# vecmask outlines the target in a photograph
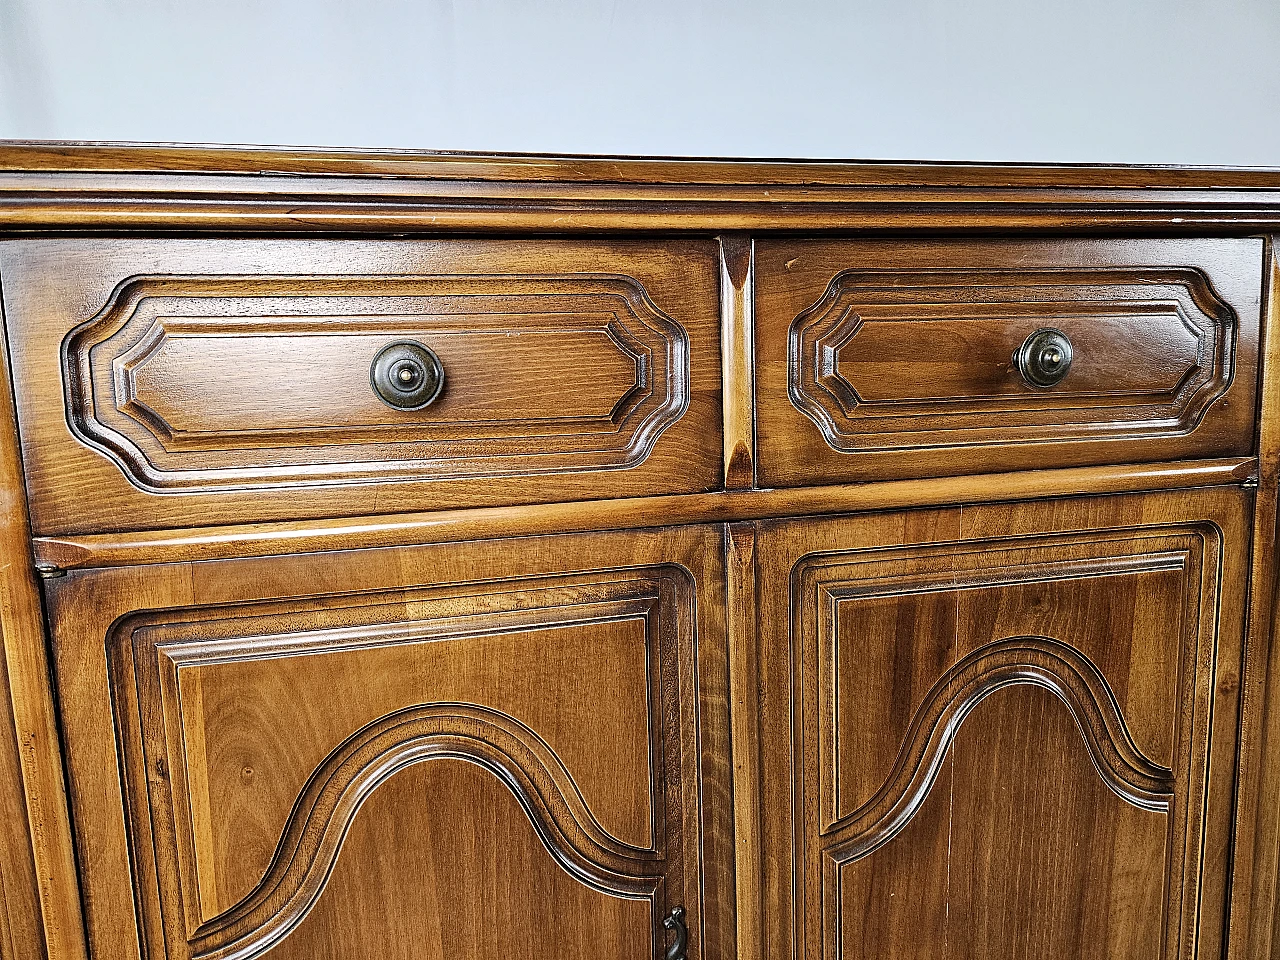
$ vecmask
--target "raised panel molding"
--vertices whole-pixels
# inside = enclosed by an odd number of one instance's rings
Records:
[[[1183,957],[1182,944],[1193,942],[1205,803],[1208,724],[1201,711],[1212,689],[1212,594],[1199,603],[1194,592],[1176,616],[1185,632],[1160,648],[1176,660],[1176,697],[1167,705],[1172,767],[1150,757],[1131,733],[1131,723],[1105,674],[1087,653],[1057,637],[1026,635],[997,637],[966,651],[959,633],[947,642],[946,663],[919,699],[901,703],[892,715],[909,718],[882,778],[842,742],[842,724],[854,723],[870,692],[841,686],[842,661],[861,656],[856,641],[844,637],[839,624],[897,616],[898,658],[912,661],[911,669],[895,662],[866,670],[919,670],[933,655],[915,647],[929,630],[938,631],[939,643],[949,628],[937,622],[914,622],[911,605],[894,614],[885,604],[933,595],[944,597],[984,591],[986,609],[999,610],[1001,591],[1062,582],[1118,581],[1137,584],[1144,576],[1174,577],[1198,590],[1204,568],[1212,569],[1219,546],[1214,528],[1146,528],[1090,534],[814,553],[802,558],[792,570],[793,637],[791,699],[800,713],[792,744],[793,789],[802,837],[794,864],[800,939],[832,960],[844,956],[845,937],[856,937],[858,918],[845,915],[845,869],[892,846],[930,800],[945,811],[948,797],[934,797],[937,780],[969,718],[989,708],[984,704],[1002,690],[1035,688],[1051,694],[1071,718],[1093,773],[1119,801],[1166,821],[1160,832],[1169,838],[1165,862],[1154,867],[1164,874],[1162,927],[1168,940],[1162,957]],[[864,793],[842,788],[842,773],[854,768],[880,785]],[[1141,726],[1149,737],[1152,727],[1148,717]],[[882,880],[888,889],[897,889],[887,874]]]
[[[679,890],[698,867],[684,836],[689,823],[686,744],[690,742],[678,647],[687,643],[693,584],[683,567],[663,566],[325,598],[137,612],[119,621],[106,641],[115,707],[122,719],[126,797],[138,832],[133,841],[143,925],[173,959],[244,960],[267,953],[305,920],[321,899],[360,808],[382,785],[412,765],[460,758],[489,772],[514,796],[546,853],[573,879],[602,895],[647,902],[653,927],[646,936],[657,943],[668,889]],[[645,725],[637,732],[647,743],[650,782],[618,784],[649,798],[648,844],[625,842],[605,828],[557,747],[519,718],[480,702],[422,702],[385,713],[349,734],[311,770],[280,829],[280,838],[259,883],[229,907],[209,893],[208,827],[198,796],[207,773],[204,751],[211,743],[198,715],[204,708],[198,672],[225,663],[266,662],[348,651],[368,658],[376,650],[411,644],[474,643],[496,636],[579,629],[628,622],[642,625]],[[684,903],[694,925],[698,904]],[[616,739],[632,731],[610,731]]]
[[[217,919],[194,930],[191,955],[208,960],[227,960],[259,954],[281,939],[303,919],[321,895],[354,818],[366,798],[385,780],[412,764],[439,758],[465,758],[493,774],[515,795],[549,854],[570,874],[587,885],[616,896],[653,901],[662,885],[665,865],[659,852],[639,850],[614,840],[595,823],[562,762],[532,730],[498,712],[468,704],[432,704],[409,708],[386,716],[355,733],[315,771],[285,827],[279,850],[261,884],[241,903]]]
[[[1090,660],[1071,647],[1049,637],[1011,637],[991,642],[965,657],[938,680],[911,721],[910,730],[890,776],[869,802],[824,829],[822,852],[834,867],[863,857],[894,838],[913,816],[932,788],[947,753],[964,719],[988,697],[1008,685],[1029,684],[1051,691],[1066,706],[1078,726],[1098,775],[1117,796],[1142,809],[1167,813],[1176,791],[1172,771],[1146,758],[1133,743],[1106,680]]]
[[[1232,382],[1237,319],[1200,270],[1187,268],[941,269],[922,270],[846,270],[833,278],[821,298],[792,321],[789,334],[788,388],[792,402],[814,422],[831,448],[843,452],[948,446],[978,443],[1170,437],[1189,433]],[[1028,334],[1041,327],[1061,328],[1075,343],[1076,360],[1066,380],[1048,391],[1026,386],[1013,368],[1012,355]]]
[[[113,459],[135,485],[150,491],[203,491],[367,481],[492,478],[631,468],[647,459],[658,436],[684,413],[689,403],[689,343],[685,328],[656,308],[638,281],[626,276],[585,274],[566,276],[337,277],[139,276],[121,282],[99,315],[72,331],[62,343],[62,363],[68,424],[79,437]],[[369,384],[369,366],[378,348],[400,337],[421,340],[438,353],[446,370],[445,393],[422,411],[396,411],[378,401]]]

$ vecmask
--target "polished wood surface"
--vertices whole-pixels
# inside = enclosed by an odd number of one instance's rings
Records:
[[[0,815],[4,822],[0,830],[0,879],[4,895],[0,905],[0,941],[13,957],[81,960],[85,957],[71,826],[66,814],[66,797],[58,730],[41,605],[31,552],[28,510],[21,477],[21,462],[6,332],[0,328],[0,682],[4,687],[0,694]]]
[[[71,574],[49,585],[71,789],[92,945],[99,956],[139,955],[129,933],[136,928],[152,956],[375,957],[400,954],[411,937],[416,957],[647,957],[665,936],[659,921],[676,904],[687,910],[691,957],[732,955],[732,850],[728,823],[726,663],[720,533],[694,526],[666,533],[545,538],[515,547],[502,542]],[[121,789],[110,788],[98,774],[105,765],[125,771]]]
[[[42,960],[428,960],[453,956],[657,960],[1279,958],[1280,669],[1276,668],[1280,298],[1280,171],[643,159],[0,143],[0,292],[7,345],[0,395],[0,957]],[[442,361],[444,392],[421,410],[396,409],[378,397],[371,359],[394,340],[419,341]],[[1074,362],[1057,385],[1027,386],[1013,351],[1045,327],[1069,337]]]
[[[723,486],[727,489],[749,489],[755,485],[754,354],[754,242],[748,237],[732,235],[720,238],[721,266],[720,284],[722,317],[724,444]]]
[[[1069,496],[1084,490],[1112,493],[1250,483],[1257,477],[1257,460],[1250,458],[1091,467],[981,475],[972,477],[889,481],[871,483],[593,501],[514,507],[500,507],[303,522],[266,523],[59,537],[36,537],[33,544],[37,561],[52,571],[145,563],[214,559],[462,540],[498,536],[650,527],[687,523],[724,523],[780,516],[823,515],[964,502],[1016,501]]]
[[[1248,534],[1246,494],[1225,489],[999,507],[974,507],[863,518],[764,522],[757,538],[766,861],[786,866],[767,878],[768,955],[816,957],[1149,957],[1218,956],[1227,889]]]
[[[1029,166],[996,164],[676,160],[625,158],[144,146],[12,143],[0,146],[0,225],[13,231],[158,230],[188,233],[432,232],[441,230],[569,232],[839,230],[1028,231],[1039,232],[1253,234],[1280,227],[1280,170],[1102,166]]]
[[[1259,475],[1254,523],[1250,590],[1247,682],[1242,689],[1242,743],[1234,870],[1230,956],[1237,957],[1280,956],[1280,930],[1275,913],[1280,892],[1276,870],[1280,857],[1280,694],[1280,647],[1275,641],[1280,634],[1280,607],[1277,602],[1280,499],[1280,346],[1280,256],[1274,236],[1268,240],[1265,293],[1267,342],[1260,398]]]
[[[761,960],[764,956],[764,903],[761,896],[762,856],[762,830],[760,733],[757,718],[757,705],[760,695],[757,646],[756,528],[750,522],[726,525],[727,627],[734,798],[738,936],[738,957],[742,960]]]
[[[760,481],[766,486],[1027,469],[1122,461],[1237,455],[1252,449],[1261,263],[1260,241],[881,242],[761,240],[757,245],[757,383]],[[1063,382],[1045,389],[1026,384],[1011,359],[1027,337],[1042,328],[1060,329],[1074,344],[1074,360]]]
[[[0,646],[0,960],[25,956],[45,957],[39,885],[33,855],[33,848],[24,799],[20,749],[8,681],[9,677],[3,646]]]
[[[465,505],[697,492],[720,486],[720,421],[720,360],[715,249],[704,240],[669,244],[464,241],[416,242],[23,241],[0,248],[6,315],[15,334],[14,365],[25,386],[18,399],[37,534],[357,514]],[[444,394],[424,410],[392,410],[370,385],[370,365],[379,348],[398,339],[415,339],[436,351],[446,371]]]

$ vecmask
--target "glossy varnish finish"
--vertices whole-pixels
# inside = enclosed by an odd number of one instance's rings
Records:
[[[748,960],[955,958],[1245,960],[1276,955],[1280,699],[1274,637],[1280,344],[1271,240],[1280,222],[1280,172],[712,161],[0,145],[0,284],[8,346],[0,404],[0,886],[0,956],[58,960],[431,960],[443,957]],[[369,370],[377,351],[400,339],[423,344],[443,363],[445,390],[423,409],[398,410],[380,400]],[[1046,327],[1070,338],[1074,363],[1059,384],[1030,387],[1013,351]]]
[[[0,903],[0,956],[79,960],[85,956],[70,822],[66,815],[66,798],[55,708],[39,593],[29,550],[31,534],[27,506],[20,481],[21,455],[13,406],[5,331],[0,330],[0,641],[0,709],[5,714],[0,721],[0,849],[0,879],[4,895]]]
[[[734,161],[349,151],[156,147],[38,143],[0,146],[0,210],[10,229],[52,231],[175,230],[190,234],[227,231],[279,233],[474,230],[497,232],[862,230],[1136,232],[1250,235],[1280,226],[1280,170],[850,162]]]
[[[15,368],[27,387],[19,397],[27,444],[34,527],[43,533],[282,519],[449,506],[695,492],[720,486],[720,360],[715,248],[709,242],[619,243],[461,241],[421,242],[112,241],[15,242],[0,249],[7,317],[16,333]],[[423,410],[396,410],[383,403],[370,384],[370,363],[385,344],[406,338],[436,352],[446,372],[443,395]]]
[[[757,245],[757,348],[759,475],[766,485],[950,474],[1108,462],[1227,455],[1252,449],[1262,243],[1251,241],[1113,241],[880,243],[760,241]],[[1029,335],[1046,328],[1061,330],[1074,345],[1074,360],[1064,381],[1047,388],[1028,385],[1015,368],[1012,356]]]
[[[1237,694],[1241,669],[1247,497],[1234,492],[1070,501],[1044,506],[969,508],[868,518],[762,524],[758,539],[761,685],[766,862],[788,865],[765,876],[768,955],[818,957],[1173,957],[1218,955],[1228,878]]]
[[[68,575],[50,590],[70,776],[92,945],[97,955],[127,956],[135,925],[152,955],[174,957],[332,957],[397,955],[411,938],[415,957],[649,957],[665,936],[659,920],[677,904],[686,909],[691,957],[731,955],[733,942],[728,811],[726,669],[718,530],[690,528],[666,534],[539,539],[520,547],[504,542]],[[97,771],[121,765],[123,792],[107,788]]]

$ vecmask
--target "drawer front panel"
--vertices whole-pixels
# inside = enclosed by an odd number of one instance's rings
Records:
[[[670,938],[662,921],[680,906],[692,957],[731,955],[725,793],[719,769],[703,769],[697,747],[725,752],[725,656],[717,530],[690,529],[670,535],[547,538],[527,553],[496,543],[218,564],[196,574],[193,596],[176,579],[132,569],[69,578],[51,590],[59,683],[76,701],[66,712],[68,750],[92,944],[102,956],[124,956],[134,925],[157,958],[395,956],[410,941],[422,957],[656,957]],[[342,581],[350,589],[325,596],[306,595],[318,583]],[[102,599],[144,579],[119,606]],[[92,771],[120,769],[119,787]]]
[[[1256,241],[1099,242],[1052,243],[760,243],[758,252],[759,438],[762,477],[769,485],[1155,459],[1241,454],[1251,449],[1262,250]],[[1014,358],[1028,338],[1042,330],[1059,331],[1072,353],[1065,377],[1048,386],[1027,381]]]
[[[424,243],[103,242],[36,243],[5,252],[6,301],[19,365],[46,375],[22,377],[24,419],[39,529],[118,522],[148,526],[162,513],[190,523],[217,503],[223,520],[302,516],[412,508],[705,490],[718,484],[718,343],[712,249],[700,244],[646,245],[476,241]],[[382,400],[370,378],[374,358],[384,347],[406,340],[433,351],[445,375],[440,396],[422,409],[401,409]],[[51,292],[52,273],[79,259],[85,268],[67,288]],[[101,487],[72,511],[65,499],[91,482]],[[88,319],[68,326],[99,295],[106,298]],[[93,518],[95,500],[113,519]]]
[[[772,902],[769,953],[817,959],[901,955],[1119,958],[1219,957],[1227,878],[1246,550],[1245,495],[1234,491],[1191,499],[1179,494],[1000,508],[955,510],[874,518],[766,523],[759,540],[765,743],[766,857],[789,864],[794,901]]]

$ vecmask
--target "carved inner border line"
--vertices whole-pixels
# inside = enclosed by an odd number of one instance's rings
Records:
[[[571,876],[605,893],[650,901],[655,944],[663,937],[659,922],[670,885],[678,890],[700,871],[697,855],[685,850],[686,817],[678,781],[689,775],[680,726],[693,718],[680,688],[690,681],[670,644],[685,643],[693,624],[692,580],[683,566],[666,564],[645,568],[530,577],[509,581],[339,594],[321,597],[136,612],[118,620],[107,639],[116,709],[121,719],[122,787],[139,831],[129,836],[139,914],[167,944],[167,955],[216,960],[244,960],[261,954],[301,921],[322,892],[325,876],[363,799],[398,768],[440,756],[466,759],[492,771],[512,791],[548,851]],[[264,647],[254,650],[257,637],[236,628],[299,606],[318,612],[373,606],[381,596],[398,605],[407,594],[453,596],[472,587],[487,601],[517,605],[497,614],[506,624],[479,633],[508,630],[544,610],[533,601],[540,591],[560,598],[565,611],[555,625],[592,620],[592,614],[626,618],[640,613],[652,621],[648,646],[652,846],[644,850],[613,838],[594,820],[571,776],[543,741],[512,717],[494,724],[493,710],[475,714],[450,705],[405,719],[403,710],[373,722],[334,751],[312,777],[291,814],[267,875],[253,892],[232,909],[204,924],[193,924],[191,877],[175,876],[143,850],[168,847],[181,857],[184,840],[166,825],[182,792],[181,764],[173,764],[175,727],[157,697],[167,683],[165,661],[175,670],[180,659],[279,655],[285,649],[361,648],[379,631],[373,623],[361,638],[307,637],[263,634]],[[425,632],[443,638],[447,617],[434,630],[422,622],[392,624],[390,643],[421,641]],[[149,777],[142,793],[127,772],[139,763],[149,773],[163,766],[174,779],[171,799],[168,776]],[[149,746],[141,715],[160,716],[166,742]],[[511,751],[480,750],[480,730],[495,733]],[[178,911],[165,914],[160,889],[181,887]],[[192,643],[156,640],[174,626],[195,632]],[[285,853],[295,836],[313,851],[302,858]],[[693,929],[701,911],[683,894]],[[384,728],[412,734],[406,738],[384,736]],[[584,616],[574,610],[584,600]],[[351,761],[358,753],[369,762]]]
[[[278,485],[309,486],[357,482],[491,478],[633,468],[648,459],[659,436],[686,413],[690,399],[689,337],[683,326],[656,306],[638,280],[622,274],[581,274],[566,275],[348,276],[288,276],[146,275],[121,280],[97,315],[69,332],[62,342],[61,356],[67,423],[73,435],[113,460],[134,485],[147,492],[249,489]],[[500,283],[528,289],[518,295],[567,298],[592,294],[617,299],[633,322],[666,346],[661,358],[624,328],[623,318],[616,313],[606,326],[608,335],[636,365],[636,382],[615,402],[608,431],[585,430],[582,423],[568,422],[558,435],[535,431],[527,437],[498,435],[492,438],[355,442],[356,449],[369,448],[369,456],[316,462],[316,447],[303,447],[304,456],[288,463],[288,445],[275,447],[275,463],[168,467],[98,415],[98,405],[108,399],[95,396],[92,350],[126,327],[144,301],[165,294],[194,300],[203,297],[253,298],[246,290],[265,291],[257,296],[315,297],[350,301],[422,295],[484,296],[483,288]],[[162,434],[144,408],[131,413],[119,410],[144,429],[162,447]],[[116,370],[110,378],[128,406],[128,381]],[[228,315],[224,321],[234,328],[239,318]],[[458,446],[479,445],[470,453]],[[495,295],[517,293],[506,287]],[[242,453],[254,447],[228,448]],[[550,449],[557,438],[562,449]]]
[[[1050,267],[1019,270],[995,267],[884,269],[848,269],[834,276],[821,297],[793,320],[788,333],[788,394],[793,405],[815,423],[829,447],[841,452],[943,447],[1000,442],[1027,443],[1126,437],[1132,439],[1182,436],[1192,432],[1232,383],[1238,322],[1234,311],[1217,295],[1209,278],[1197,267],[1109,267],[1087,269]],[[1198,338],[1196,365],[1181,379],[1174,397],[1162,397],[1158,392],[1119,406],[1118,400],[1069,390],[1015,392],[1000,398],[966,396],[934,399],[864,402],[837,368],[838,355],[863,325],[855,303],[841,304],[852,289],[877,307],[916,308],[911,317],[925,323],[930,311],[944,308],[972,312],[1000,307],[1027,312],[1028,332],[1054,318],[1040,315],[1053,309],[1083,318],[1124,308],[1171,309]],[[1069,297],[1029,296],[1027,290],[1086,290],[1100,286],[1148,287],[1154,282],[1176,288],[1205,321],[1203,327],[1185,312],[1181,297],[1164,301],[1132,297],[1118,303]],[[959,299],[961,291],[982,290],[993,300],[969,303]],[[1026,423],[999,423],[994,415],[1031,417]],[[924,289],[938,293],[937,302],[917,302]],[[930,418],[945,418],[947,426],[927,423]],[[989,318],[974,315],[974,323]]]
[[[1126,802],[1169,815],[1168,908],[1165,918],[1167,956],[1177,956],[1177,943],[1193,935],[1199,903],[1200,816],[1192,808],[1203,805],[1207,754],[1185,771],[1171,771],[1145,757],[1132,741],[1109,686],[1086,655],[1049,637],[1012,637],[988,643],[949,668],[917,710],[890,775],[874,797],[851,815],[819,829],[812,839],[818,868],[819,936],[825,956],[838,957],[841,920],[839,864],[864,856],[895,837],[920,807],[964,717],[994,690],[1020,682],[1051,690],[1071,711],[1092,761],[1106,785]],[[794,565],[791,579],[793,756],[795,944],[797,958],[805,954],[806,882],[810,823],[804,757],[806,683],[798,642],[817,642],[817,611],[830,618],[839,596],[893,595],[1014,583],[1024,579],[1071,579],[1186,568],[1191,582],[1184,617],[1198,643],[1181,651],[1179,685],[1193,702],[1209,686],[1208,711],[1195,713],[1186,729],[1179,714],[1174,733],[1175,755],[1190,763],[1195,728],[1207,737],[1210,722],[1212,677],[1196,669],[1206,616],[1216,617],[1219,532],[1213,525],[1190,524],[1182,526],[1114,528],[1099,531],[976,541],[937,542],[911,546],[828,551],[804,556]],[[1188,548],[1077,559],[1073,572],[1054,562],[962,569],[968,557],[1056,545],[1103,551],[1108,543],[1160,538],[1188,544]],[[875,571],[889,561],[931,556],[958,559],[952,571],[880,577]],[[833,771],[834,755],[819,749],[820,765]],[[834,723],[834,714],[819,707],[818,723]],[[1207,587],[1211,601],[1206,609],[1200,602]],[[1206,639],[1216,652],[1216,630]],[[1017,577],[1019,568],[1032,576]]]

